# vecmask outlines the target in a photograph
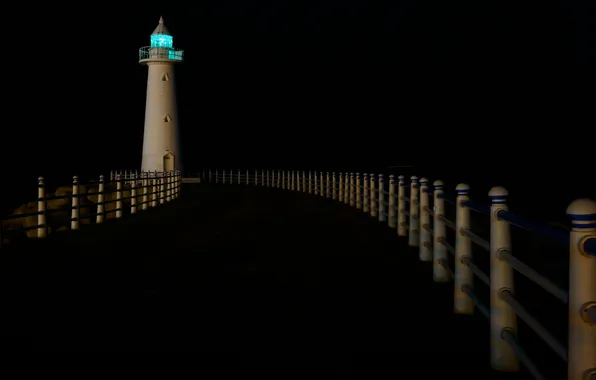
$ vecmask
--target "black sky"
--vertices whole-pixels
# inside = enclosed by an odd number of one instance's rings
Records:
[[[4,74],[9,83],[3,144],[9,157],[6,171],[35,176],[39,173],[98,172],[114,167],[140,166],[147,68],[138,64],[138,48],[149,44],[149,36],[162,14],[176,46],[185,50],[186,62],[176,70],[184,165],[189,169],[213,166],[252,166],[341,167],[414,164],[438,176],[456,173],[462,178],[488,176],[491,169],[496,183],[530,169],[540,181],[566,174],[576,176],[594,167],[594,113],[596,81],[596,2],[575,0],[401,1],[380,2],[361,0],[275,1],[223,0],[218,1],[146,3],[83,2],[77,7],[52,3],[32,6],[25,4],[11,16],[13,48],[5,49]]]

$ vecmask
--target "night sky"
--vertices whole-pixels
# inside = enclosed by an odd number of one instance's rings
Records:
[[[111,168],[140,167],[147,68],[138,64],[138,48],[147,45],[161,14],[174,38],[174,46],[185,50],[186,63],[178,66],[176,81],[182,141],[182,160],[189,171],[214,166],[324,168],[384,167],[411,163],[429,177],[515,186],[525,188],[572,181],[573,196],[586,195],[588,187],[577,185],[595,173],[594,115],[596,87],[596,2],[587,0],[395,1],[346,0],[284,1],[220,0],[193,2],[163,1],[164,5],[86,2],[78,8],[53,2],[32,6],[25,3],[8,17],[11,47],[4,50],[4,80],[8,79],[3,142],[8,174],[23,178],[107,172]]]

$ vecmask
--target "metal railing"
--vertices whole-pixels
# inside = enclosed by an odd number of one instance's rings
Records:
[[[147,210],[179,198],[181,185],[181,177],[179,171],[163,172],[132,172],[124,176],[112,172],[110,181],[105,181],[103,175],[99,176],[99,181],[87,184],[80,183],[77,175],[73,177],[72,187],[68,191],[63,188],[59,194],[47,195],[44,177],[38,177],[38,186],[37,199],[24,207],[20,206],[14,214],[3,216],[0,220],[0,248],[6,242],[19,235],[25,235],[31,238],[44,238],[56,230],[61,229],[79,230],[82,224],[101,224],[107,219],[123,217],[124,213],[135,214],[139,210]],[[95,189],[90,193],[85,189]]]
[[[507,192],[503,187],[493,187],[489,193],[490,206],[472,201],[469,197],[469,185],[458,184],[455,197],[447,196],[442,181],[435,181],[431,192],[428,179],[411,176],[409,186],[403,176],[390,176],[388,186],[382,174],[337,173],[287,170],[222,170],[216,169],[199,172],[204,183],[258,185],[309,193],[326,197],[355,207],[396,229],[398,236],[408,237],[408,245],[418,248],[420,261],[432,262],[434,282],[454,282],[454,312],[458,314],[472,314],[476,308],[490,321],[491,365],[497,371],[519,371],[520,361],[536,379],[547,379],[517,340],[518,329],[517,320],[521,319],[567,364],[569,380],[591,380],[596,373],[596,254],[596,201],[581,198],[568,205],[567,214],[572,220],[572,231],[558,230],[547,225],[531,221],[510,212],[506,204]],[[536,234],[568,247],[570,268],[568,289],[563,288],[522,261],[513,254],[510,230],[512,226]],[[524,307],[515,294],[514,271],[520,273],[567,306],[569,313],[567,344],[562,344]],[[490,240],[472,231],[471,211],[490,218]],[[473,244],[489,254],[490,273],[484,272],[472,257]],[[474,291],[475,277],[489,287],[490,305],[484,304]],[[455,219],[450,221],[446,216],[446,202],[455,206]],[[447,229],[452,230],[456,238],[453,245],[448,242]]]

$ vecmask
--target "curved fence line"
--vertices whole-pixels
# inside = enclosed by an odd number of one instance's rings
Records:
[[[51,232],[50,221],[57,213],[68,218],[69,230],[78,230],[82,224],[101,224],[107,219],[123,217],[124,213],[134,214],[138,211],[153,208],[179,198],[182,180],[179,171],[170,172],[132,172],[125,177],[118,174],[111,174],[113,180],[105,181],[103,175],[99,175],[99,181],[86,184],[80,183],[77,175],[73,177],[72,188],[71,192],[60,195],[47,195],[43,176],[38,178],[38,194],[37,199],[29,204],[30,208],[36,211],[14,213],[0,218],[0,248],[4,242],[6,237],[10,238],[16,234],[25,234],[31,238],[44,238]],[[81,192],[81,188],[97,188],[94,193]],[[24,208],[20,206],[19,211]]]
[[[209,183],[258,185],[314,194],[342,202],[362,211],[396,229],[398,236],[408,237],[408,245],[419,248],[419,260],[432,263],[434,282],[454,282],[454,313],[471,315],[476,307],[490,322],[491,346],[491,365],[495,370],[507,372],[518,371],[520,361],[537,380],[546,378],[517,341],[517,319],[521,319],[567,364],[569,380],[589,380],[596,375],[596,231],[596,201],[581,198],[571,203],[566,214],[573,220],[571,232],[560,231],[549,226],[525,219],[509,211],[506,201],[509,192],[501,187],[493,187],[488,194],[492,204],[486,205],[470,200],[468,184],[461,184],[456,187],[454,197],[445,193],[442,181],[435,181],[431,191],[428,179],[412,176],[408,185],[403,176],[390,175],[388,185],[382,174],[338,173],[309,171],[267,170],[215,170],[202,170],[201,181]],[[562,288],[512,254],[510,226],[523,229],[567,246],[569,250],[570,276],[568,291]],[[528,278],[567,306],[569,310],[568,341],[564,346],[515,298],[514,270]],[[490,219],[490,239],[484,239],[472,230],[470,211],[486,216]],[[490,255],[490,273],[484,273],[474,262],[471,250],[474,243]],[[474,277],[490,287],[490,305],[483,305],[474,292]],[[455,221],[446,217],[446,202],[455,206]],[[452,229],[456,237],[454,246],[447,239],[447,228]],[[454,269],[450,267],[448,253],[453,256]]]

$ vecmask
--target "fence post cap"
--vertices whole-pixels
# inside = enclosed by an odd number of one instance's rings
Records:
[[[361,175],[360,174],[358,171],[356,174],[355,172],[356,176],[357,176]]]
[[[73,182],[77,182],[79,178],[79,177],[75,175],[74,177],[73,175]]]
[[[389,177],[390,179],[394,179],[395,177],[395,175],[394,174],[390,174]]]
[[[100,181],[104,181],[104,175],[100,175],[99,178]]]
[[[420,184],[424,185],[428,184],[428,179],[424,177],[420,179]]]
[[[40,185],[41,184],[44,182],[44,178],[45,177],[42,176],[38,177],[38,181]]]
[[[373,173],[368,174],[372,177],[373,177],[376,175]]]
[[[416,182],[418,179],[418,177],[416,176],[411,176],[410,178],[412,182]]]
[[[437,180],[433,182],[433,186],[436,188],[441,187],[445,184],[440,180]]]
[[[596,201],[588,198],[581,198],[575,200],[567,207],[566,214],[573,218],[576,216],[594,215],[596,218]]]
[[[460,192],[466,192],[470,190],[470,189],[469,185],[462,183],[461,183],[456,186],[456,191]]]
[[[383,178],[384,176],[382,173],[378,175],[379,178]]]
[[[493,198],[500,197],[504,197],[508,195],[509,195],[507,190],[503,187],[499,186],[498,186],[491,188],[491,189],[488,194],[490,198],[491,197]]]
[[[120,174],[117,174],[116,177],[117,180],[120,180],[121,177]]]

